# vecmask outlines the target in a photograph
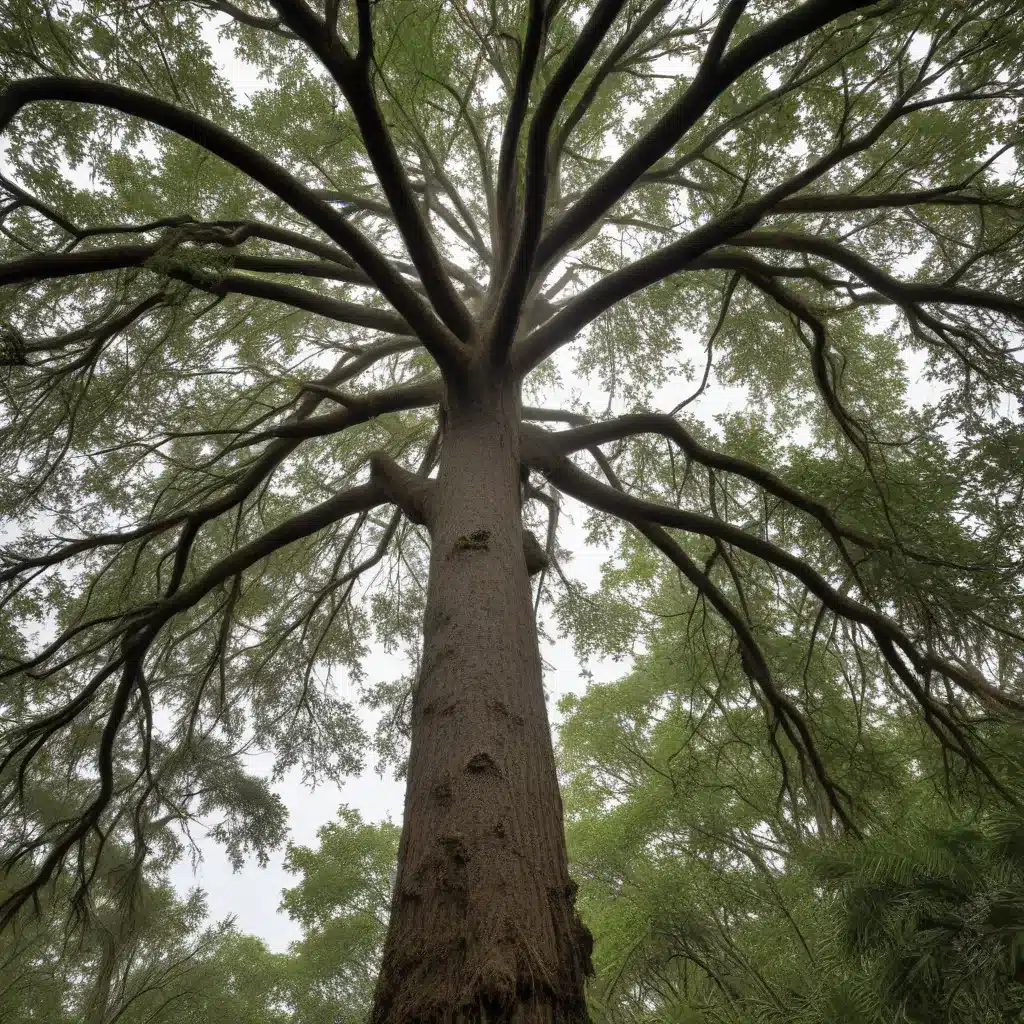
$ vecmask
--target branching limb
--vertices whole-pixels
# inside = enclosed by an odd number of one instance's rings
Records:
[[[498,270],[504,270],[514,243],[517,183],[516,169],[520,135],[525,121],[533,79],[545,37],[547,17],[544,0],[530,0],[526,35],[501,139],[497,174],[496,201],[498,247],[495,252]]]
[[[555,486],[594,507],[626,519],[642,519],[654,524],[682,530],[720,540],[783,570],[798,580],[834,613],[865,626],[878,636],[884,637],[910,661],[915,671],[923,674],[934,672],[950,679],[970,694],[978,691],[977,683],[960,668],[929,650],[922,651],[897,623],[886,615],[857,601],[835,588],[814,568],[785,549],[723,521],[697,513],[663,505],[616,491],[587,475],[550,444],[550,437],[541,431],[523,432],[523,461],[544,474]],[[1005,694],[1006,702],[1023,711],[1024,704]]]
[[[226,492],[204,505],[152,520],[130,530],[95,535],[72,541],[45,554],[16,556],[7,551],[8,565],[0,571],[0,583],[7,582],[35,569],[56,565],[89,551],[104,547],[120,546],[142,538],[158,535],[186,523],[189,536],[193,537],[200,526],[218,517],[244,501],[277,466],[294,451],[303,438],[322,436],[340,431],[384,413],[433,405],[440,399],[442,382],[436,379],[419,384],[394,388],[359,397],[359,401],[336,412],[317,417],[310,415],[320,400],[312,395],[288,422],[241,442],[234,442],[232,448],[273,441],[254,463],[243,472]]]
[[[121,643],[121,653],[96,674],[77,699],[53,715],[16,729],[8,738],[9,749],[0,770],[29,746],[17,765],[20,778],[31,759],[51,737],[85,711],[97,698],[103,683],[119,667],[121,673],[101,735],[97,754],[98,790],[83,812],[53,842],[30,881],[10,895],[0,907],[0,929],[10,923],[27,901],[37,895],[63,863],[69,852],[97,827],[114,794],[114,746],[131,699],[145,683],[143,662],[158,633],[174,616],[198,604],[210,592],[278,550],[316,532],[346,516],[372,509],[387,500],[380,484],[372,482],[351,488],[289,519],[221,559],[192,583],[134,614]],[[80,887],[87,885],[82,854],[80,861]]]
[[[433,502],[434,482],[419,474],[406,470],[384,452],[376,452],[370,458],[372,476],[389,502],[397,506],[410,520],[418,525],[425,525],[430,531],[434,515]]]
[[[731,241],[734,245],[803,253],[820,256],[849,270],[869,286],[905,309],[923,303],[967,306],[1011,315],[1024,324],[1024,301],[985,290],[958,286],[898,280],[846,246],[819,235],[806,235],[798,232],[759,230],[737,234]]]
[[[162,100],[114,84],[62,77],[24,79],[8,86],[0,96],[0,133],[4,132],[15,115],[28,103],[52,100],[100,105],[143,119],[181,135],[220,157],[279,197],[286,204],[320,228],[354,259],[422,340],[444,370],[458,374],[463,363],[463,346],[434,314],[394,266],[371,242],[331,207],[287,171],[221,127],[203,117]]]
[[[519,373],[525,373],[538,365],[599,315],[630,295],[679,272],[700,268],[699,260],[754,227],[783,200],[797,193],[852,156],[868,149],[911,109],[900,96],[872,127],[855,138],[843,141],[795,175],[753,200],[738,205],[694,229],[680,239],[605,276],[578,294],[549,319],[515,344],[512,351],[512,360]]]
[[[228,0],[191,0],[198,6],[227,15],[235,21],[248,27],[272,33],[284,39],[293,39],[294,35],[283,26],[282,19],[256,16],[250,13]]]
[[[752,682],[759,688],[772,712],[771,727],[781,726],[801,761],[810,760],[815,777],[825,793],[830,805],[846,829],[857,835],[857,830],[848,811],[848,796],[830,777],[807,721],[798,708],[774,683],[768,663],[745,617],[731,602],[705,571],[700,568],[665,529],[635,517],[626,519],[671,561],[727,623],[733,631],[739,644],[743,669]],[[600,455],[599,450],[592,449],[613,489],[620,494],[625,492],[609,463]],[[778,750],[784,773],[786,769],[784,754]]]
[[[532,118],[527,146],[522,220],[514,251],[509,262],[490,328],[492,334],[490,342],[493,358],[499,362],[503,361],[512,343],[524,300],[530,285],[536,251],[545,218],[549,182],[549,138],[560,108],[573,84],[583,71],[623,6],[625,0],[599,0],[570,50],[543,91]],[[538,16],[543,19],[543,4],[538,0],[532,6],[540,9]],[[543,20],[537,30],[543,33]],[[506,141],[510,135],[506,127]],[[532,39],[528,36],[527,47]]]
[[[876,0],[809,0],[750,35],[726,53],[721,52],[745,3],[730,3],[723,14],[719,29],[690,87],[659,119],[656,124],[619,157],[550,228],[541,241],[536,256],[536,267],[546,266],[604,215],[628,190],[637,178],[664,156],[734,81],[762,60],[850,12],[871,6]]]
[[[459,341],[468,342],[472,332],[472,318],[452,285],[428,226],[421,213],[408,178],[375,97],[371,76],[373,64],[373,37],[369,0],[357,0],[359,41],[357,52],[353,55],[303,0],[271,0],[283,22],[316,55],[338,84],[351,108],[368,154],[410,256],[419,273],[421,281],[440,319]],[[460,351],[449,343],[454,352]]]
[[[656,413],[637,413],[579,426],[573,429],[547,435],[544,441],[563,454],[645,433],[658,434],[674,441],[689,458],[707,467],[741,476],[817,520],[833,539],[841,551],[845,551],[844,542],[851,542],[863,548],[874,550],[885,547],[884,543],[842,526],[826,506],[789,485],[762,466],[704,447],[674,416]]]

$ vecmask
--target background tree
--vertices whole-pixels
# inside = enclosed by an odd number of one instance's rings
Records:
[[[376,970],[387,924],[399,829],[390,823],[364,824],[357,813],[343,806],[337,821],[320,829],[318,848],[289,847],[285,866],[298,877],[294,886],[284,891],[282,907],[303,932],[284,954],[272,952],[260,938],[239,932],[231,920],[209,924],[203,894],[195,890],[184,899],[176,895],[166,875],[152,862],[134,886],[125,887],[126,866],[107,853],[102,873],[92,882],[88,917],[72,920],[74,888],[70,877],[51,890],[42,913],[3,933],[0,967],[0,1010],[9,1024],[216,1024],[219,1020],[247,1024],[330,1024],[368,1020]],[[13,877],[5,896],[24,879]],[[132,906],[123,906],[125,894],[131,895]]]
[[[372,630],[419,651],[410,698],[408,788],[394,899],[373,1012],[374,1020],[581,1020],[592,944],[574,909],[538,652],[535,606],[551,598],[582,642],[630,644],[642,619],[643,582],[589,604],[556,571],[558,494],[589,504],[602,531],[622,530],[652,580],[656,550],[718,627],[708,664],[750,688],[767,728],[786,815],[813,815],[819,831],[859,828],[858,794],[830,755],[834,718],[863,727],[868,692],[918,716],[946,757],[1009,798],[1007,758],[989,722],[1020,712],[1021,427],[1007,401],[1020,396],[1021,226],[1016,154],[1023,11],[1018,3],[597,1],[504,4],[185,2],[139,8],[117,0],[4,3],[0,121],[7,147],[1,278],[5,350],[3,636],[6,677],[3,776],[9,866],[26,874],[5,901],[4,924],[68,870],[81,908],[106,846],[122,843],[141,864],[150,824],[233,807],[221,835],[238,857],[270,840],[281,821],[269,790],[237,768],[240,751],[257,744],[312,778],[338,778],[357,767],[362,733],[331,672],[357,668]],[[267,85],[239,100],[212,59],[210,14]],[[710,436],[691,415],[713,381],[744,384],[752,404]],[[23,798],[51,765],[78,790],[75,808],[44,815]],[[557,392],[571,344],[577,369],[608,392],[603,412]],[[938,396],[923,406],[905,392],[907,358],[935,380]],[[819,671],[850,680],[846,690],[816,688]],[[543,546],[524,525],[549,526]]]
[[[559,734],[566,771],[570,861],[581,884],[577,904],[595,936],[595,977],[588,990],[595,1022],[698,1022],[831,1024],[1015,1020],[1024,1009],[1024,907],[1020,899],[1024,824],[1021,814],[966,777],[952,776],[916,718],[897,706],[870,701],[871,727],[860,735],[831,699],[820,706],[829,762],[863,810],[861,839],[835,833],[824,824],[813,799],[776,804],[777,776],[763,717],[736,669],[716,677],[705,641],[723,630],[688,613],[688,600],[666,587],[660,608],[681,612],[665,619],[650,650],[629,676],[565,701],[567,718]],[[1005,785],[1020,794],[1020,730],[988,737],[1007,753]],[[817,674],[816,690],[833,698],[846,681]]]

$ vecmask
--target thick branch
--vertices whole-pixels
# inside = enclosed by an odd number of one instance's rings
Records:
[[[626,297],[674,274],[694,267],[697,261],[716,247],[729,243],[745,232],[752,237],[761,234],[750,231],[764,216],[774,211],[778,204],[797,193],[847,158],[869,148],[911,108],[899,97],[870,130],[833,148],[801,171],[754,200],[735,207],[695,229],[680,239],[606,276],[577,295],[548,320],[514,346],[513,359],[519,373],[527,373],[603,312]]]
[[[624,0],[600,0],[565,58],[544,90],[532,118],[527,148],[522,223],[514,254],[505,277],[492,324],[492,349],[495,359],[502,359],[511,346],[522,305],[528,290],[537,246],[543,226],[546,211],[549,180],[549,138],[560,108],[572,85],[581,74],[623,6]]]
[[[731,239],[731,243],[738,246],[755,247],[817,255],[845,267],[876,291],[902,306],[920,303],[959,305],[1005,313],[1024,319],[1024,302],[984,290],[957,286],[898,280],[845,246],[822,236],[801,234],[797,232],[759,230],[738,234]]]
[[[499,248],[496,254],[498,268],[503,270],[506,265],[514,231],[517,184],[516,166],[520,135],[525,120],[532,83],[544,38],[546,25],[544,0],[530,0],[526,36],[500,144],[497,180],[497,207]]]
[[[844,539],[866,549],[873,550],[883,547],[882,543],[841,525],[825,505],[793,488],[764,468],[754,463],[707,448],[698,442],[674,416],[655,413],[637,413],[580,426],[573,429],[547,435],[545,441],[564,454],[644,433],[655,433],[671,439],[690,458],[708,467],[741,476],[817,520],[842,549]],[[524,418],[530,418],[530,411],[524,409]]]
[[[732,629],[737,638],[744,672],[760,690],[772,711],[775,724],[781,725],[803,765],[805,756],[810,759],[815,775],[827,795],[830,804],[845,826],[853,832],[857,831],[840,797],[841,791],[830,778],[807,722],[797,707],[774,683],[768,663],[745,617],[712,580],[706,571],[702,570],[666,530],[642,519],[629,519],[633,526],[667,557],[692,584],[700,595],[707,600]],[[596,449],[591,449],[614,491],[623,494],[623,488],[607,459]],[[781,750],[777,746],[784,778],[787,770]],[[739,580],[734,576],[734,581],[739,589]]]
[[[719,60],[705,59],[691,85],[663,116],[588,188],[580,198],[548,231],[542,239],[536,257],[536,266],[544,267],[577,238],[583,234],[625,194],[638,177],[658,160],[664,157],[730,84],[762,60],[849,12],[873,5],[876,0],[808,0],[803,4],[755,32],[734,47]]]
[[[199,508],[182,510],[124,531],[98,534],[73,540],[45,554],[33,556],[15,556],[7,553],[11,564],[0,571],[0,583],[9,581],[26,572],[59,564],[86,552],[100,548],[122,545],[187,524],[193,537],[202,524],[218,517],[244,500],[306,438],[335,433],[384,413],[428,406],[437,403],[442,393],[441,381],[436,378],[417,385],[393,388],[363,396],[339,411],[321,416],[310,416],[321,399],[309,396],[288,422],[234,444],[239,447],[272,441],[271,445],[249,466],[226,492]],[[416,343],[404,339],[397,339],[367,353],[347,366],[348,373],[356,372],[384,354],[405,349]],[[327,379],[328,386],[336,381],[330,374]]]
[[[368,154],[411,258],[435,310],[449,330],[461,341],[468,341],[472,332],[472,320],[451,282],[427,224],[421,213],[411,186],[377,102],[370,75],[373,45],[368,4],[359,6],[359,50],[353,57],[321,19],[301,0],[271,0],[282,20],[318,57],[340,87],[351,108]]]
[[[21,108],[32,102],[51,100],[101,105],[144,119],[179,134],[217,155],[277,195],[280,199],[324,231],[353,258],[418,334],[424,345],[446,371],[459,372],[463,358],[463,347],[402,277],[393,264],[351,224],[284,169],[208,119],[154,97],[108,83],[65,77],[46,77],[16,81],[0,94],[0,132],[4,131]]]

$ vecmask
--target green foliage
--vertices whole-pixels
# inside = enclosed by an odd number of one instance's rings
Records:
[[[304,934],[286,955],[206,919],[201,896],[175,897],[165,881],[190,822],[202,820],[236,866],[281,847],[288,821],[272,782],[286,772],[335,783],[361,770],[368,750],[403,772],[430,570],[429,528],[376,486],[371,456],[428,480],[445,449],[441,386],[456,341],[477,357],[495,322],[516,324],[508,365],[528,404],[521,437],[565,449],[523,468],[523,518],[547,543],[550,566],[535,578],[540,629],[557,629],[583,656],[640,657],[628,677],[567,704],[562,746],[580,901],[598,938],[593,1004],[598,1021],[1008,1021],[1021,1010],[1021,822],[1006,809],[1020,791],[1024,694],[1024,231],[1020,128],[1024,88],[1024,5],[1014,0],[866,3],[625,1],[547,123],[532,116],[560,84],[564,58],[588,44],[586,0],[549,4],[522,132],[505,133],[538,4],[420,0],[311,5],[307,39],[290,1],[0,0],[0,680],[0,840],[5,921],[38,898],[45,913],[3,933],[0,1017],[5,1021],[322,1023],[366,1016],[386,918],[397,831],[344,810],[313,850],[290,847],[288,865],[301,878],[283,903]],[[593,594],[573,578],[557,511],[584,478],[587,539],[603,549],[602,584]],[[408,672],[370,686],[363,665],[372,643],[409,656]],[[560,440],[586,420],[610,431],[596,444]],[[253,749],[273,756],[269,781],[243,768]],[[134,91],[134,114],[117,109],[107,84]],[[381,714],[376,736],[367,735],[359,704]],[[528,297],[504,319],[490,315],[518,293]],[[288,187],[267,188],[272,161]]]
[[[399,830],[389,823],[364,824],[357,813],[342,806],[338,820],[320,829],[318,848],[290,847],[285,866],[299,878],[283,895],[282,908],[302,929],[303,936],[284,953],[272,953],[260,938],[238,932],[231,921],[209,924],[204,894],[195,890],[183,900],[160,874],[149,870],[143,880],[128,888],[124,875],[132,868],[109,852],[88,904],[76,918],[67,916],[74,888],[68,879],[47,896],[40,915],[4,932],[0,946],[0,1018],[7,1024],[102,1024],[116,1020],[125,1024],[286,1024],[335,1024],[339,1020],[354,1024],[366,1018],[389,909]]]
[[[685,620],[668,618],[651,650],[627,678],[563,701],[562,758],[567,775],[568,836],[583,916],[595,934],[596,977],[590,991],[594,1021],[843,1024],[925,1024],[937,1021],[1004,1022],[1024,1013],[1024,819],[1019,810],[963,788],[951,791],[940,759],[906,717],[880,704],[856,745],[844,752],[841,719],[819,716],[829,762],[843,765],[836,778],[865,810],[861,840],[836,831],[829,811],[805,792],[779,794],[779,770],[754,701],[725,676],[708,698],[707,665],[687,646]],[[993,745],[1019,747],[1019,735],[992,736]],[[1004,781],[1019,794],[1019,776]]]

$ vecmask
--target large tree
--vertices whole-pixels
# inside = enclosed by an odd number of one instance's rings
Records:
[[[855,793],[836,783],[811,662],[832,658],[849,676],[847,715],[870,727],[866,692],[916,710],[945,756],[1005,790],[983,723],[1021,711],[1021,426],[1006,402],[1020,396],[1024,250],[1017,159],[1024,4],[919,0],[633,0],[494,2],[203,0],[166,2],[7,0],[2,4],[2,137],[3,497],[4,845],[24,880],[3,905],[8,924],[63,871],[75,872],[82,907],[105,843],[127,843],[141,860],[157,831],[225,807],[219,834],[238,857],[264,846],[280,819],[269,791],[237,766],[248,744],[276,750],[278,768],[337,778],[357,765],[361,727],[330,671],[358,667],[372,624],[393,644],[423,639],[408,694],[408,788],[395,891],[373,1011],[375,1021],[582,1021],[591,942],[574,909],[538,649],[537,608],[551,596],[585,645],[627,644],[641,598],[585,600],[562,581],[556,530],[560,493],[587,504],[605,532],[620,523],[642,562],[658,554],[728,632],[708,649],[739,666],[767,721],[785,801],[805,786],[822,829],[859,826]],[[752,405],[712,434],[691,414],[715,382],[743,385]],[[596,412],[560,388],[566,346],[608,399]],[[251,96],[235,96],[213,52],[219,38],[263,77]],[[37,772],[67,779],[59,813],[27,799]],[[908,358],[934,382],[927,402],[905,391]],[[524,527],[547,518],[546,544]]]

